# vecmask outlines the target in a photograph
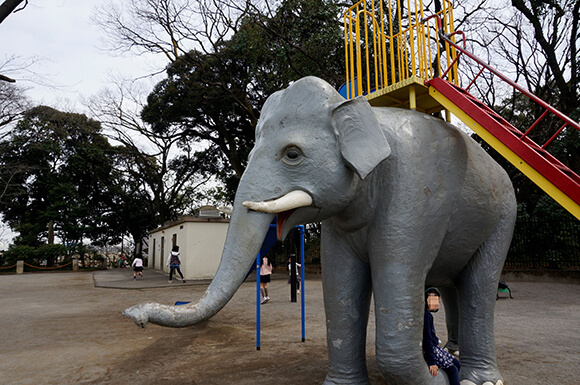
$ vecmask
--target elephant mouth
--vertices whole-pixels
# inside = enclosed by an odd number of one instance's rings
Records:
[[[279,240],[283,232],[284,225],[288,219],[294,212],[298,208],[311,206],[313,203],[313,199],[309,194],[301,190],[294,190],[279,198],[269,201],[254,202],[250,201],[246,201],[242,203],[243,206],[251,210],[267,213],[277,214],[277,236]]]
[[[289,217],[294,213],[295,209],[290,209],[292,210],[285,211],[277,214],[276,224],[277,226],[277,239],[280,240],[281,238],[282,233],[284,225]]]

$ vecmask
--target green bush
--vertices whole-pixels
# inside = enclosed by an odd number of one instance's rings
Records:
[[[53,266],[59,257],[64,257],[67,255],[68,249],[67,247],[61,244],[46,244],[37,248],[36,251],[37,262],[40,263],[41,260],[46,260],[49,266]]]
[[[9,266],[15,264],[18,260],[22,260],[28,263],[34,263],[37,257],[36,248],[29,246],[13,246],[3,253],[3,265]]]

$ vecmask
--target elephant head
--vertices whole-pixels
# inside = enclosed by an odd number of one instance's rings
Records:
[[[278,238],[283,240],[294,225],[324,220],[346,209],[356,194],[359,183],[368,176],[377,165],[390,155],[390,147],[369,104],[364,97],[346,101],[327,83],[315,77],[306,77],[294,83],[286,89],[275,93],[268,98],[262,110],[256,133],[255,145],[250,154],[248,164],[239,184],[220,265],[213,280],[202,299],[196,304],[177,306],[154,304],[140,304],[125,310],[123,314],[131,318],[142,328],[149,322],[174,327],[189,326],[213,316],[230,300],[242,283],[260,248],[274,216],[277,216]]]

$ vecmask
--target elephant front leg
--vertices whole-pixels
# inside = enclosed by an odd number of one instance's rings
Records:
[[[370,274],[368,265],[347,251],[348,247],[343,239],[336,239],[324,243],[322,255],[322,275],[324,300],[327,324],[327,340],[329,363],[328,373],[324,385],[341,384],[364,385],[369,384],[365,358],[366,354],[365,344],[371,293],[371,285]]]

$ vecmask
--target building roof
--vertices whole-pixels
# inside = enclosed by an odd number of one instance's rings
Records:
[[[188,215],[184,215],[186,216],[181,216],[176,219],[178,220],[165,222],[163,225],[153,230],[149,231],[149,234],[153,234],[167,229],[173,227],[181,225],[185,223],[195,222],[199,223],[203,222],[222,223],[229,223],[230,221],[229,219],[225,219],[220,217],[203,217]]]

